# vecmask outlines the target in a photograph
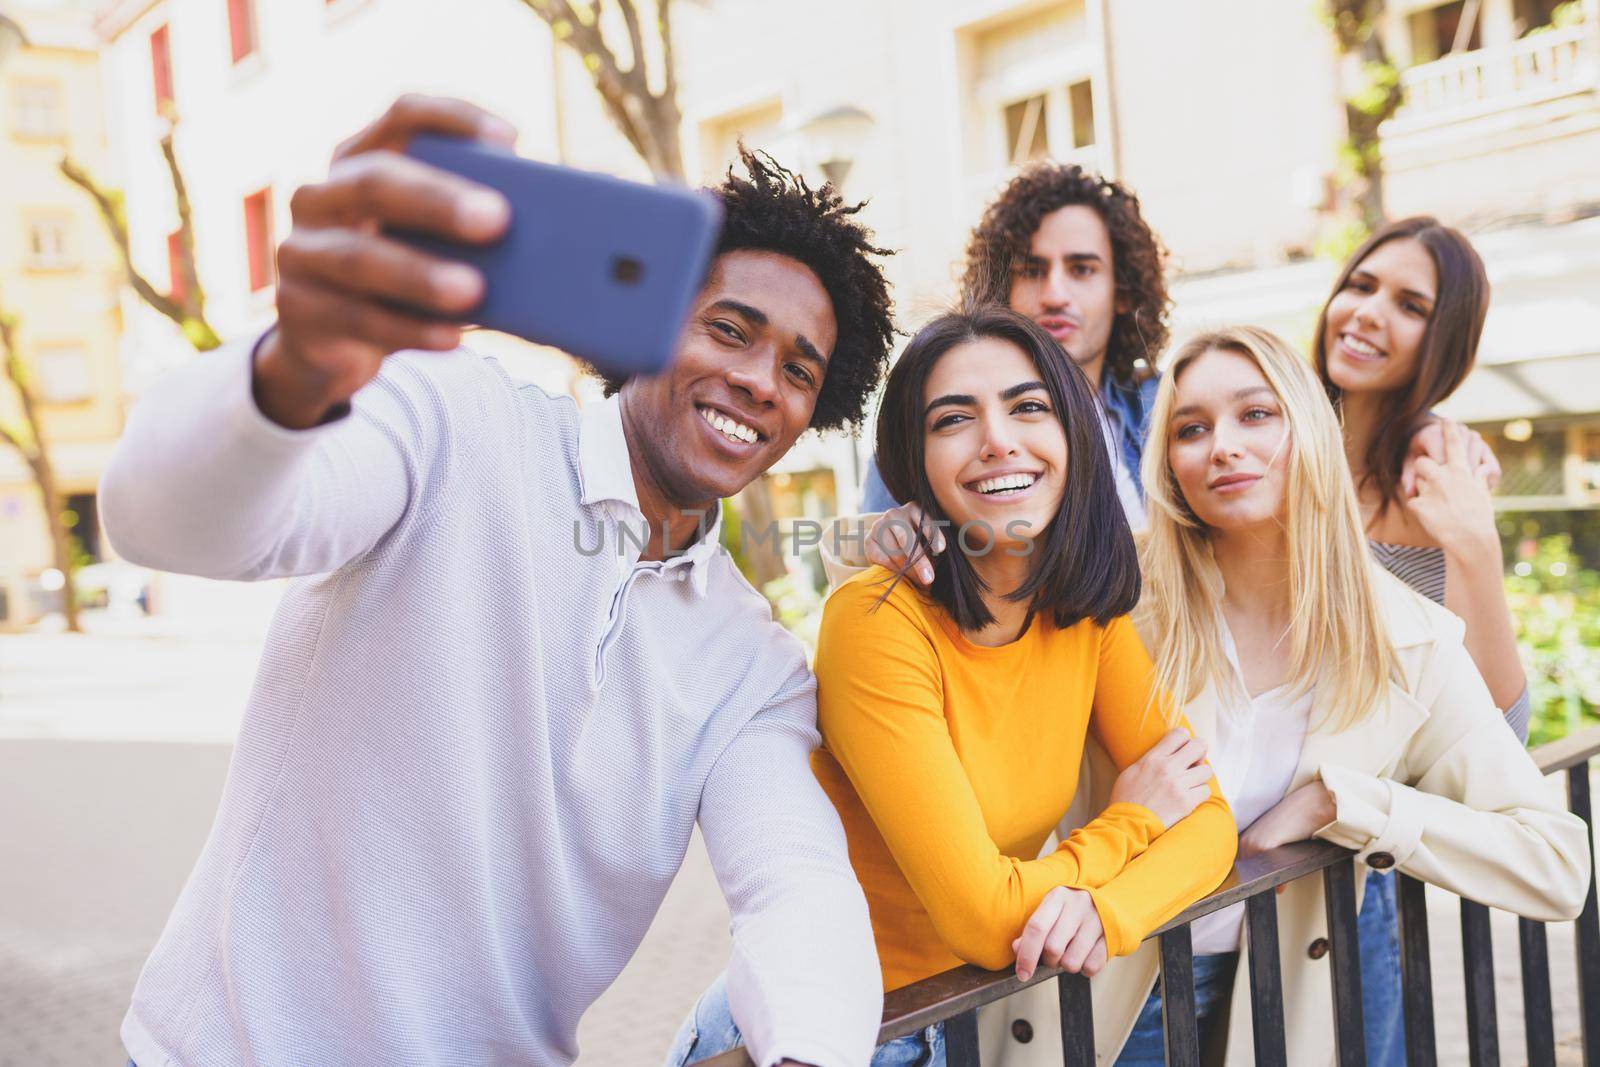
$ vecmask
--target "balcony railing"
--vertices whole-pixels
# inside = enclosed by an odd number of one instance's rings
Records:
[[[1319,873],[1324,881],[1331,949],[1335,1060],[1340,1067],[1365,1064],[1353,854],[1330,843],[1306,840],[1239,861],[1222,887],[1150,935],[1159,938],[1167,1064],[1198,1067],[1200,1060],[1189,926],[1195,919],[1243,901],[1247,904],[1249,977],[1255,1058],[1260,1067],[1287,1066],[1276,907],[1278,886]],[[1042,967],[1025,983],[1012,972],[993,972],[965,965],[887,994],[879,1043],[943,1022],[949,1067],[978,1067],[977,1009],[1039,982],[1056,981],[1061,1007],[1061,1045],[1065,1067],[1093,1067],[1095,1060],[1090,984],[1084,977]],[[1437,1065],[1428,927],[1423,882],[1400,875],[1399,892],[1403,1006],[1409,1067]],[[1461,916],[1470,1062],[1475,1065],[1500,1063],[1489,908],[1463,898]],[[1530,1067],[1554,1067],[1557,1062],[1546,923],[1518,920],[1527,1054]],[[1591,880],[1584,908],[1577,921],[1577,964],[1584,1063],[1600,1064],[1600,921],[1590,853]],[[1566,771],[1569,808],[1593,831],[1588,760],[1600,752],[1600,726],[1540,747],[1531,754],[1545,775]],[[742,1048],[702,1062],[708,1067],[752,1067]]]
[[[1404,103],[1386,132],[1399,132],[1539,101],[1600,85],[1600,63],[1593,41],[1596,30],[1585,23],[1564,29],[1532,34],[1509,44],[1449,56],[1405,70],[1400,76]]]

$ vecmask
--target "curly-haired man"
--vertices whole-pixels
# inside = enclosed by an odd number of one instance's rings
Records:
[[[1154,361],[1167,340],[1169,301],[1163,274],[1164,248],[1142,216],[1137,197],[1124,186],[1073,164],[1037,163],[1020,172],[988,207],[968,243],[962,293],[964,300],[1003,303],[1035,320],[1063,345],[1100,393],[1122,501],[1134,525],[1142,525],[1143,505],[1138,471],[1155,387]],[[879,512],[894,505],[874,467],[869,470],[863,508]]]
[[[121,1034],[135,1062],[214,1065],[432,1063],[563,1065],[575,1059],[578,1019],[633,955],[681,862],[697,820],[733,917],[732,1005],[757,1061],[852,1067],[867,1062],[881,1015],[880,979],[864,899],[851,870],[839,820],[808,768],[816,735],[814,685],[801,646],[776,624],[701,517],[770,467],[807,428],[853,422],[882,374],[892,330],[889,297],[869,237],[838,198],[753,155],[717,189],[727,214],[722,242],[666,373],[617,383],[609,400],[584,408],[512,382],[496,364],[463,351],[449,319],[477,303],[482,277],[384,238],[385,225],[423,227],[455,241],[491,241],[509,220],[500,196],[397,154],[421,130],[509,143],[503,122],[459,102],[408,97],[342,148],[328,180],[296,192],[272,332],[187,364],[142,397],[102,487],[107,529],[124,556],[153,567],[235,580],[293,576],[266,647],[212,834],[138,985]],[[649,543],[619,533],[648,522]]]

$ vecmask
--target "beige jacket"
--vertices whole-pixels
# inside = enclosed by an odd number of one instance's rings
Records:
[[[1558,921],[1576,917],[1588,891],[1590,845],[1583,822],[1565,810],[1558,789],[1544,779],[1499,712],[1462,643],[1464,624],[1374,564],[1375,576],[1401,679],[1390,683],[1387,703],[1351,729],[1308,733],[1290,790],[1320,777],[1335,798],[1338,817],[1315,835],[1355,851],[1358,902],[1369,859],[1471,899],[1537,920]],[[1329,956],[1311,957],[1311,946],[1327,936],[1322,878],[1310,877],[1293,882],[1277,900],[1288,1059],[1298,1065],[1334,1061]],[[983,1061],[1014,1067],[1059,1066],[1059,1017],[1053,983],[1044,983],[981,1012]],[[1156,979],[1157,945],[1151,940],[1130,956],[1112,961],[1092,983],[1098,1062],[1113,1063]],[[1254,1064],[1247,965],[1240,964],[1236,976],[1226,1040],[1227,1065]],[[1088,814],[1100,809],[1116,773],[1102,753],[1088,757]],[[1217,696],[1209,689],[1184,709],[1191,725],[1202,738],[1213,734]],[[824,557],[831,581],[854,572],[856,560]],[[1026,1017],[1035,1037],[1025,1045],[1011,1037],[1011,1022]]]

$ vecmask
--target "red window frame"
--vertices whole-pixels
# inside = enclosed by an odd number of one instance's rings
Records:
[[[163,111],[175,102],[171,55],[169,26],[164,24],[151,33],[150,40],[154,97],[157,112]]]
[[[269,187],[250,194],[243,201],[249,286],[251,292],[256,292],[275,284],[271,191]]]
[[[228,0],[228,16],[230,36],[231,60],[236,64],[256,52],[258,47],[256,27],[255,6],[252,0]]]
[[[169,296],[175,302],[182,305],[188,296],[183,267],[183,249],[182,230],[177,230],[167,236],[167,251],[169,262]]]

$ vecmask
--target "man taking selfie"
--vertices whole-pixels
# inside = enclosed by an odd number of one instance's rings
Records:
[[[504,232],[511,208],[500,195],[400,154],[414,134],[432,132],[509,146],[514,133],[497,119],[459,102],[408,97],[339,150],[328,179],[295,192],[293,231],[279,252],[278,322],[270,332],[189,362],[142,397],[102,487],[105,525],[122,555],[146,566],[231,580],[294,576],[269,636],[212,834],[140,979],[121,1034],[141,1067],[303,1064],[567,1064],[576,1057],[578,1020],[633,955],[683,858],[696,820],[732,914],[731,1001],[757,1064],[864,1065],[875,1039],[882,999],[865,904],[846,857],[842,828],[806,762],[816,743],[814,685],[802,652],[718,545],[717,503],[763,474],[805,430],[855,423],[888,358],[890,299],[868,235],[829,188],[816,192],[762,156],[716,189],[726,220],[716,255],[664,374],[608,383],[620,392],[587,409],[512,382],[496,364],[461,350],[457,319],[481,299],[483,276],[385,237],[394,228],[480,245]]]

